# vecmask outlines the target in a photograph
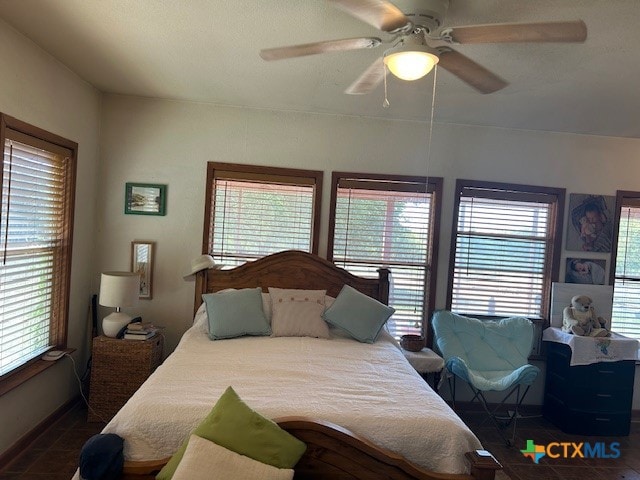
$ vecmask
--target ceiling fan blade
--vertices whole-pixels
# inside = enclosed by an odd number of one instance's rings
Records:
[[[381,41],[379,38],[371,37],[364,37],[360,38],[354,38],[319,42],[290,46],[266,49],[260,50],[260,56],[265,60],[270,61],[303,56],[330,52],[372,48],[380,45]]]
[[[328,0],[337,7],[357,18],[385,32],[394,32],[408,25],[410,22],[403,12],[391,3],[385,0]]]
[[[536,23],[479,25],[461,27],[453,27],[442,32],[443,36],[450,37],[454,43],[465,44],[494,43],[552,42],[585,42],[587,35],[587,26],[582,20],[576,21]]]
[[[387,72],[386,68],[384,66],[382,56],[373,62],[360,76],[357,80],[352,83],[345,91],[346,94],[357,95],[370,93],[372,91],[377,87],[384,78]]]
[[[482,66],[456,51],[448,49],[439,49],[439,61],[438,65],[451,73],[480,92],[484,94],[492,93],[506,87],[508,83]]]

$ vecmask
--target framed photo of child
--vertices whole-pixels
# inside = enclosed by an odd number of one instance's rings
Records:
[[[580,194],[570,194],[566,249],[572,251],[610,253],[612,249],[613,229],[613,213],[615,209],[615,196]]]
[[[589,284],[594,285],[604,285],[607,283],[606,278],[606,260],[601,259],[566,258],[565,283]]]

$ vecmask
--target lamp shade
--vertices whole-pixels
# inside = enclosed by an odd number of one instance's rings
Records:
[[[116,311],[112,313],[103,319],[102,326],[103,334],[109,337],[116,337],[131,320],[130,316],[120,311],[121,307],[132,307],[138,304],[140,285],[140,279],[139,274],[130,272],[106,272],[101,274],[101,281],[99,297],[99,304],[108,307],[116,307]]]
[[[394,75],[399,78],[404,80],[411,81],[421,78],[428,74],[439,61],[439,57],[433,53],[431,49],[425,46],[417,45],[408,45],[391,49],[385,55],[383,60],[385,64]]]
[[[99,296],[99,302],[102,306],[122,308],[123,307],[132,307],[138,305],[140,282],[139,274],[130,272],[104,272],[101,276],[101,280]]]

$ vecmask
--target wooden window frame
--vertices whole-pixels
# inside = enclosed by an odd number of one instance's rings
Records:
[[[433,332],[430,321],[431,316],[435,308],[437,272],[443,189],[443,177],[436,177],[416,176],[351,172],[337,172],[333,171],[332,176],[329,224],[327,247],[327,259],[333,262],[336,208],[337,204],[337,190],[341,179],[350,178],[361,180],[400,182],[427,185],[427,192],[433,195],[433,203],[431,213],[431,222],[430,229],[431,235],[427,255],[427,275],[424,294],[427,295],[427,301],[424,306],[422,325],[422,331],[427,340],[427,346],[432,347]]]
[[[213,221],[212,217],[215,198],[215,180],[217,172],[226,172],[237,175],[238,180],[265,180],[282,178],[297,179],[307,179],[313,178],[315,187],[313,205],[313,223],[311,239],[311,253],[318,255],[319,246],[323,175],[322,171],[264,166],[215,162],[207,162],[207,169],[203,236],[202,247],[202,253],[209,254],[213,233],[212,229]]]
[[[619,230],[622,208],[627,205],[634,204],[640,208],[640,191],[618,190],[616,193],[616,200],[614,216],[614,229],[612,243],[611,257],[609,271],[609,285],[614,286],[614,299],[615,297],[616,270],[619,239]],[[612,329],[615,321],[612,317]]]
[[[71,152],[66,168],[65,177],[67,184],[65,201],[64,244],[61,248],[62,268],[62,278],[58,278],[54,290],[58,299],[56,303],[58,308],[57,320],[50,332],[50,342],[51,348],[70,351],[67,347],[71,274],[72,251],[74,223],[77,159],[78,144],[72,141],[0,112],[0,142],[3,146],[3,151],[8,129],[30,137],[38,144],[38,140],[59,146]],[[54,362],[43,361],[39,358],[35,358],[0,377],[0,396],[25,382],[39,373],[50,367]],[[0,186],[3,180],[4,153],[0,165]]]
[[[460,200],[464,189],[469,188],[492,190],[500,192],[496,196],[486,195],[490,198],[513,199],[514,201],[529,200],[528,196],[538,194],[556,197],[555,206],[551,212],[550,224],[554,230],[552,234],[552,239],[547,242],[547,248],[551,248],[551,252],[546,254],[545,265],[544,285],[542,291],[540,318],[530,318],[533,320],[542,323],[541,328],[549,327],[549,311],[551,300],[551,284],[558,281],[559,275],[562,246],[563,221],[566,193],[566,189],[518,184],[482,181],[457,179],[456,186],[451,236],[446,307],[450,311],[452,307],[452,302],[457,239],[458,231],[457,227],[459,218]],[[484,315],[473,315],[479,318],[490,319],[501,317]],[[518,198],[518,192],[522,192],[522,196]]]

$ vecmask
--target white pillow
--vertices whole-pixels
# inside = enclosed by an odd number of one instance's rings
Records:
[[[264,293],[263,291],[262,296],[262,298],[263,310],[269,324],[271,324],[272,316],[272,309],[271,298],[269,293]]]
[[[294,469],[282,469],[262,463],[227,449],[215,443],[195,435],[191,435],[185,452],[172,478],[174,480],[245,480],[251,478],[256,478],[266,480],[292,480],[294,473]]]
[[[195,328],[208,334],[208,318],[206,310],[206,306],[204,302],[203,302],[198,309],[194,317],[193,326]]]
[[[322,317],[325,307],[325,298],[326,290],[281,289],[269,287],[269,294],[271,298],[272,317],[271,322],[272,333],[273,337],[290,336],[304,336],[320,338],[330,338],[328,325]]]
[[[332,306],[335,301],[335,297],[334,297],[327,295],[325,297],[325,310]]]

